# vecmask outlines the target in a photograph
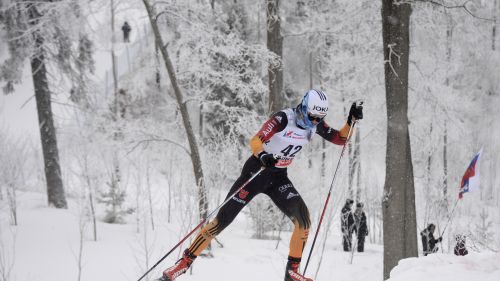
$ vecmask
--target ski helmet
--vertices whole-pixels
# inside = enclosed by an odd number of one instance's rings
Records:
[[[306,129],[312,128],[316,125],[312,123],[315,121],[319,122],[327,115],[328,107],[328,99],[326,95],[323,91],[319,90],[312,89],[307,92],[303,98],[301,103],[297,108],[297,120],[296,118],[297,125]]]

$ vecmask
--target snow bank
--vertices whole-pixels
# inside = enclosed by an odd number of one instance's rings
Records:
[[[500,253],[470,253],[469,255],[461,257],[447,254],[433,254],[425,257],[405,259],[399,262],[398,266],[391,271],[391,278],[387,281],[422,281],[420,280],[432,281],[496,281],[500,280]]]

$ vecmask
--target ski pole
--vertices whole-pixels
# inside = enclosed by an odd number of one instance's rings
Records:
[[[323,209],[320,218],[316,231],[310,251],[308,256],[304,270],[303,275],[305,275],[307,270],[308,265],[314,248],[319,232],[327,207],[330,199],[333,186],[339,167],[340,163],[345,151],[346,146],[350,139],[351,135],[351,133],[357,121],[353,121],[353,123],[349,130],[346,142],[344,143],[334,174],[329,190]]]
[[[261,167],[261,169],[254,174],[246,181],[234,192],[227,197],[220,205],[207,215],[207,217],[203,219],[200,223],[185,236],[172,248],[157,262],[136,281],[140,281],[154,269],[177,248],[198,229],[206,223],[208,219],[227,203],[255,178],[266,168]]]
[[[450,212],[448,220],[447,222],[443,230],[443,231],[440,236],[441,237],[443,236],[454,214],[456,208],[459,201],[459,199],[456,199],[456,201],[453,208],[451,214]]]

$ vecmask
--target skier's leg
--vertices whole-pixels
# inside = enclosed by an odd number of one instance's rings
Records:
[[[173,266],[163,272],[163,280],[168,281],[172,281],[187,270],[198,255],[209,245],[211,240],[230,224],[241,210],[251,201],[254,196],[261,192],[266,183],[269,179],[269,174],[263,172],[251,182],[235,196],[224,205],[219,211],[216,218],[203,227],[199,234],[195,238],[189,247],[185,250],[182,258]],[[230,189],[226,199],[237,190],[257,171],[260,169],[260,161],[252,156],[245,164],[242,173]]]
[[[294,230],[290,242],[290,247],[288,261],[285,274],[285,281],[305,280],[308,281],[312,280],[299,274],[299,270],[302,254],[307,241],[311,222],[308,209],[300,195],[286,176],[274,182],[274,183],[266,192],[270,197],[279,209],[287,215],[291,219],[294,224]]]
[[[210,244],[211,240],[224,230],[235,219],[238,214],[260,191],[263,181],[262,179],[257,179],[243,189],[226,204],[220,209],[215,219],[206,225],[195,238],[187,250],[195,256],[199,256],[202,251]],[[233,185],[228,194],[228,196],[235,192],[248,178],[247,176],[241,176]]]

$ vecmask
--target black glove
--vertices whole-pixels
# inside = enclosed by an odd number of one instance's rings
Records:
[[[363,102],[357,102],[359,103],[354,102],[351,106],[348,117],[347,122],[351,127],[352,125],[353,117],[356,121],[357,120],[363,119]]]
[[[443,238],[441,237],[440,236],[437,240],[437,242],[441,242]]]
[[[258,157],[264,167],[274,167],[275,165],[278,161],[273,154],[268,153],[264,151],[260,153],[259,153]]]

